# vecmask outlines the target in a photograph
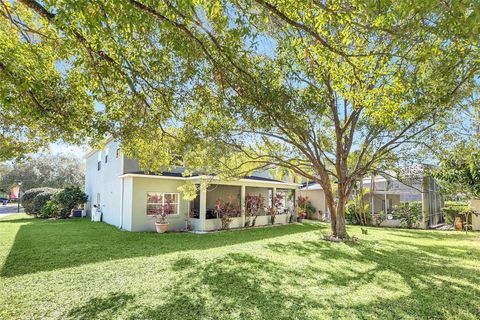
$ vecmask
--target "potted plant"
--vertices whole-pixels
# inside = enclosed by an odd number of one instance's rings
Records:
[[[308,206],[310,202],[308,198],[309,197],[298,196],[297,201],[297,222],[302,222],[305,217],[306,217],[308,210]]]
[[[156,220],[155,225],[157,233],[164,233],[168,231],[168,227],[169,225],[167,221],[167,217],[168,215],[173,213],[173,208],[170,202],[168,201],[165,205],[161,207],[157,215],[156,216]]]
[[[304,211],[300,210],[299,210],[297,214],[297,222],[302,222],[306,215]]]

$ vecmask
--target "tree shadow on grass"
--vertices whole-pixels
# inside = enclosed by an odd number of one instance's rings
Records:
[[[475,232],[471,231],[467,234],[462,231],[452,231],[430,230],[408,229],[399,229],[389,228],[386,234],[392,235],[398,237],[402,237],[410,239],[422,239],[443,240],[447,237],[454,237],[459,240],[467,240],[472,239],[471,236],[472,234],[476,234],[480,236],[480,232]]]
[[[6,224],[6,223],[10,224],[15,223],[13,224],[21,223],[23,224],[28,223],[32,223],[34,218],[21,218],[13,217],[10,215],[6,217],[2,217],[0,214],[0,225],[2,224]],[[49,221],[45,219],[41,219],[43,220],[38,220],[41,221]]]
[[[111,293],[110,295],[104,298],[98,298],[96,297],[89,300],[82,306],[76,308],[72,310],[68,313],[68,317],[72,319],[82,320],[99,319],[103,319],[112,318],[113,315],[121,309],[126,307],[129,302],[134,299],[133,295],[124,294],[120,293]]]
[[[131,318],[168,319],[306,319],[331,318],[366,319],[399,319],[404,318],[427,319],[436,318],[475,319],[479,314],[479,303],[473,300],[480,293],[480,289],[468,285],[467,281],[474,281],[475,275],[465,275],[463,268],[452,265],[429,267],[427,259],[416,261],[412,268],[408,266],[408,261],[398,264],[397,253],[386,251],[374,253],[368,251],[350,256],[351,263],[377,263],[374,268],[354,274],[334,268],[323,269],[312,266],[294,266],[272,261],[252,254],[232,253],[206,262],[186,263],[183,257],[178,263],[185,266],[178,274],[177,280],[165,294],[165,299],[156,306],[136,310]],[[416,254],[411,249],[398,253],[402,256]],[[354,296],[369,295],[365,301]],[[399,284],[406,285],[406,289],[397,288]],[[290,254],[294,254],[300,248],[296,247]],[[453,278],[444,280],[445,275]]]
[[[47,221],[34,219],[26,219],[28,223],[20,226],[11,249],[6,258],[1,271],[1,276],[9,277],[76,266],[98,262],[144,256],[153,256],[176,252],[195,250],[202,250],[232,245],[324,229],[327,227],[317,224],[300,224],[277,226],[269,228],[259,228],[227,232],[204,234],[180,233],[162,234],[125,232],[104,223],[93,223],[84,219]],[[2,228],[9,228],[9,224],[2,224],[0,228],[0,233]]]
[[[280,254],[291,254],[329,262],[332,268],[316,267],[314,263],[306,272],[312,276],[321,274],[321,285],[339,288],[348,288],[349,293],[364,292],[361,288],[374,285],[380,290],[403,293],[404,297],[400,298],[378,297],[381,302],[373,302],[367,305],[359,305],[358,310],[353,306],[337,305],[338,310],[348,310],[360,318],[376,317],[381,318],[398,318],[409,317],[426,319],[437,318],[474,319],[480,317],[480,303],[478,299],[480,292],[480,270],[460,265],[456,262],[468,258],[478,262],[480,258],[480,249],[456,247],[454,251],[441,245],[425,245],[411,242],[395,241],[394,245],[363,240],[361,244],[350,246],[351,250],[339,250],[339,245],[324,241],[304,241],[306,242],[274,243],[266,246],[271,250]],[[358,265],[364,267],[364,271],[358,271]]]

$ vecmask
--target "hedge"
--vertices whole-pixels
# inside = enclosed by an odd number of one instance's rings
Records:
[[[34,209],[34,200],[37,195],[44,192],[53,192],[58,190],[56,189],[45,187],[41,187],[43,188],[36,188],[30,189],[23,193],[20,200],[22,206],[27,214],[35,214]]]
[[[41,212],[41,210],[53,196],[53,195],[59,191],[58,189],[50,189],[52,190],[47,190],[36,195],[32,203],[32,213],[38,216]]]

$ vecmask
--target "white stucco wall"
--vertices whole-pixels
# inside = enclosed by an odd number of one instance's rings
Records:
[[[109,141],[103,150],[100,150],[90,155],[86,160],[85,192],[88,194],[87,214],[90,214],[94,204],[100,205],[103,216],[103,221],[116,226],[120,228],[121,218],[121,203],[120,199],[121,191],[121,180],[119,177],[123,171],[123,164],[122,156],[116,158],[117,143],[113,141]],[[99,171],[97,168],[98,154],[101,153],[101,167]],[[108,160],[105,164],[105,156],[108,148]],[[97,196],[98,194],[101,202],[98,203]]]
[[[472,218],[472,229],[478,231],[480,231],[480,215],[473,215]],[[471,203],[472,208],[477,212],[480,213],[480,200],[472,200]]]
[[[298,191],[298,196],[308,197],[312,204],[316,209],[318,214],[318,210],[321,210],[324,216],[328,211],[328,209],[326,203],[325,194],[323,190],[302,190]],[[308,218],[319,219],[318,215],[313,216],[315,217],[310,217]]]
[[[132,221],[130,231],[155,231],[155,216],[146,216],[147,200],[147,192],[180,193],[180,200],[179,215],[172,215],[168,217],[169,230],[184,230],[186,224],[185,219],[187,216],[188,210],[188,202],[183,199],[183,195],[178,191],[178,187],[184,184],[184,181],[180,180],[143,177],[132,177],[132,212],[131,210]]]

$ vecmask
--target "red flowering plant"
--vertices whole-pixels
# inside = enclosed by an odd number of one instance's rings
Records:
[[[216,200],[214,212],[220,218],[222,222],[222,229],[228,229],[233,217],[237,217],[240,216],[241,212],[240,206],[237,202],[232,195],[228,195],[228,198],[226,202],[221,199],[220,198]]]
[[[167,222],[167,216],[174,213],[174,209],[172,205],[172,201],[169,199],[168,198],[165,202],[165,204],[157,211],[156,218],[156,222],[160,224],[166,224]]]
[[[310,201],[308,198],[309,197],[298,196],[297,201],[297,215],[299,219],[302,219],[306,217],[307,213],[307,209],[309,205]]]
[[[261,193],[257,196],[254,195],[248,192],[245,198],[245,227],[246,227],[250,226],[250,221],[252,220],[251,226],[255,225],[257,217],[260,215],[265,206],[265,198]],[[251,219],[253,216],[253,220]]]
[[[272,206],[269,208],[268,213],[270,215],[271,219],[271,224],[274,224],[277,213],[278,215],[281,207],[282,207],[283,201],[283,197],[280,193],[276,193],[272,200]]]

